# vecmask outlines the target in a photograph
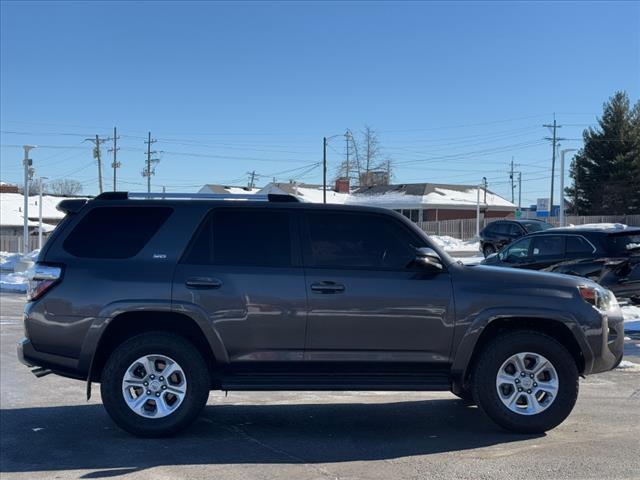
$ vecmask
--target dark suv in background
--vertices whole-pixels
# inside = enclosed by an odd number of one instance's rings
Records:
[[[490,265],[538,270],[586,277],[611,290],[619,299],[623,298],[635,304],[640,304],[640,227],[599,227],[579,226],[575,227],[549,229],[530,234],[516,241],[498,253],[485,259],[482,264]]]
[[[480,231],[480,248],[484,255],[486,257],[501,250],[505,246],[519,238],[530,233],[553,228],[553,225],[545,222],[533,219],[527,220],[500,220],[489,223],[485,228]]]
[[[577,398],[579,376],[610,370],[622,357],[624,335],[621,313],[613,293],[588,280],[570,276],[484,266],[465,266],[452,259],[411,222],[392,210],[302,203],[289,196],[185,196],[106,193],[91,201],[66,200],[59,207],[68,213],[41,251],[31,280],[24,318],[25,337],[18,343],[18,357],[39,376],[53,373],[86,381],[88,397],[92,382],[99,382],[104,406],[118,426],[141,437],[173,434],[192,422],[206,403],[210,390],[447,390],[474,402],[500,426],[518,432],[541,432],[559,425],[570,413]]]

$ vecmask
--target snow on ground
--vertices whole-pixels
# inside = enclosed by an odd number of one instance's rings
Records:
[[[12,292],[19,293],[26,293],[28,283],[28,279],[25,271],[20,273],[0,273],[0,291]]]
[[[628,305],[623,305],[621,308],[623,313],[624,321],[624,328],[625,332],[640,332],[640,306]]]
[[[16,264],[22,257],[22,254],[18,253],[0,252],[0,271],[6,271],[13,272]],[[36,261],[39,254],[39,248],[27,254],[28,259],[34,262]]]
[[[640,372],[640,365],[630,361],[626,360],[622,360],[618,366],[617,369],[622,369],[626,371],[631,371],[635,372],[636,371]]]
[[[453,237],[444,235],[440,236],[436,235],[429,235],[430,240],[431,239],[447,252],[451,251],[480,252],[480,245],[479,241],[475,240],[463,241]]]

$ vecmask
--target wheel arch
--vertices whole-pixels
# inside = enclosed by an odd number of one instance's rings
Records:
[[[88,382],[100,382],[101,374],[108,357],[117,346],[127,339],[136,335],[153,331],[166,332],[181,336],[193,344],[199,351],[207,363],[213,386],[216,370],[219,366],[218,359],[205,333],[197,321],[187,314],[169,311],[162,311],[144,310],[140,311],[123,312],[117,315],[110,320],[101,334],[92,358],[87,378]]]
[[[592,361],[589,348],[585,342],[580,342],[579,338],[568,322],[543,316],[505,316],[492,319],[480,328],[469,328],[474,334],[468,334],[463,340],[454,360],[452,371],[453,375],[453,390],[460,389],[467,385],[475,364],[480,353],[494,338],[502,333],[527,330],[543,333],[550,336],[566,347],[574,360],[580,374],[588,370],[589,365]]]

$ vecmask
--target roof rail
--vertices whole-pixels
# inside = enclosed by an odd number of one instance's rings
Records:
[[[246,201],[269,202],[299,202],[300,200],[294,196],[285,194],[219,194],[197,193],[162,193],[126,192],[106,192],[94,197],[98,200],[152,199],[150,200],[167,199],[192,200],[208,200],[231,201]]]

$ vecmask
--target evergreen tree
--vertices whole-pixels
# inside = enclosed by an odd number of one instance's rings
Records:
[[[603,107],[603,116],[598,120],[599,126],[595,128],[588,128],[583,132],[584,146],[575,157],[571,165],[571,176],[574,183],[572,187],[566,189],[566,193],[572,198],[576,212],[581,215],[606,214],[640,214],[640,100],[631,108],[629,98],[625,92],[617,92]]]

